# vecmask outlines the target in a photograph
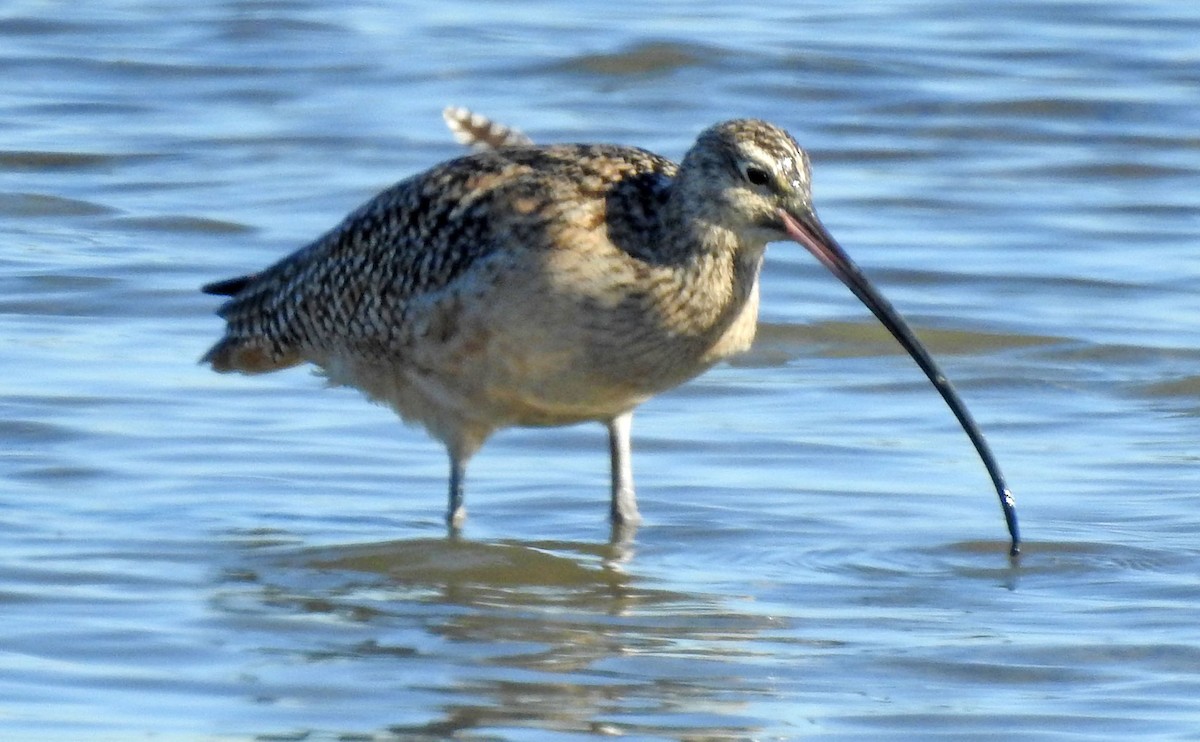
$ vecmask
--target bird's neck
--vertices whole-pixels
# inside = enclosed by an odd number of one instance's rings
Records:
[[[705,192],[706,184],[684,172],[667,184],[656,178],[620,194],[608,212],[608,238],[654,278],[643,283],[644,299],[653,305],[668,334],[699,357],[729,345],[730,333],[743,338],[732,345],[748,346],[757,317],[758,277],[766,242],[749,242],[746,235],[728,227],[712,216],[711,195]],[[736,350],[717,353],[721,358]]]
[[[672,255],[670,296],[663,297],[677,308],[677,317],[687,326],[686,332],[714,340],[723,336],[736,326],[739,333],[744,333],[748,327],[751,338],[757,315],[758,280],[766,243],[751,243],[728,228],[696,214],[670,214],[666,222],[669,226],[668,252]]]

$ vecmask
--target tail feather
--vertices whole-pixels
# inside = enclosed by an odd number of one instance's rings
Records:
[[[465,108],[452,106],[443,110],[444,121],[459,143],[478,149],[483,149],[532,144],[532,140],[520,131],[500,124]]]
[[[290,367],[302,362],[299,353],[292,349],[284,347],[261,333],[245,334],[244,329],[234,329],[239,323],[231,322],[226,335],[206,352],[199,362],[210,365],[214,371],[225,373],[234,371],[249,374],[261,374]],[[208,294],[233,297],[223,305],[217,314],[228,319],[242,300],[237,298],[258,278],[260,274],[251,274],[214,282],[203,286],[202,291]]]
[[[201,287],[206,294],[228,297],[216,313],[227,320],[226,334],[204,354],[200,362],[211,366],[214,371],[261,374],[294,366],[304,361],[295,340],[284,341],[294,335],[289,328],[288,312],[279,310],[276,296],[318,250],[328,252],[338,247],[341,233],[335,231],[296,254],[260,272],[214,281]],[[460,107],[447,107],[443,113],[444,120],[459,142],[481,149],[532,144],[531,140],[521,132]],[[296,298],[289,295],[289,302]]]
[[[205,294],[227,296],[234,296],[238,294],[256,278],[256,274],[251,274],[213,282],[202,286],[201,291]]]
[[[214,371],[222,373],[237,372],[248,374],[260,374],[285,369],[299,364],[302,360],[296,351],[285,349],[281,350],[269,347],[251,338],[238,338],[225,336],[204,354],[199,363],[208,363]]]

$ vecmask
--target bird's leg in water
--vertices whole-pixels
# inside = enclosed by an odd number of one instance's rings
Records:
[[[610,517],[615,533],[619,529],[623,531],[635,530],[641,520],[636,501],[631,462],[631,433],[632,411],[626,411],[607,421],[609,436],[611,467],[611,498]]]
[[[466,458],[456,451],[456,447],[452,447],[450,451],[450,469],[448,507],[446,517],[448,526],[452,534],[460,530],[466,519],[466,511],[464,503],[464,485],[466,462]]]

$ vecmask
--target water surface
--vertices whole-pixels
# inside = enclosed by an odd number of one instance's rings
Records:
[[[0,737],[36,740],[211,740],[569,739],[622,734],[645,739],[1200,739],[1200,650],[1195,447],[1200,417],[1197,177],[1200,172],[1200,11],[1176,2],[790,4],[665,3],[638,9],[599,3],[447,3],[398,9],[385,3],[233,2],[197,7],[134,0],[72,6],[17,1],[0,10],[0,336],[5,339],[0,394]],[[824,221],[928,342],[982,425],[1015,490],[1027,545],[1018,564],[1006,559],[1004,526],[982,466],[935,391],[853,298],[795,245],[768,251],[760,337],[751,352],[644,406],[635,421],[635,463],[645,524],[630,545],[608,544],[606,448],[602,426],[501,432],[471,464],[469,522],[460,539],[447,539],[441,521],[447,465],[441,447],[348,390],[330,390],[303,368],[260,378],[219,377],[194,363],[221,330],[201,283],[259,268],[317,235],[383,186],[459,151],[439,121],[444,104],[471,105],[544,140],[634,143],[679,158],[702,127],[731,116],[757,115],[787,126],[814,156],[816,203]]]

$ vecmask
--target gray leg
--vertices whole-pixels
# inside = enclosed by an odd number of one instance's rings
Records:
[[[490,430],[463,424],[456,428],[451,435],[444,439],[450,462],[448,507],[446,517],[453,536],[459,530],[466,520],[466,510],[464,504],[464,488],[467,463],[489,435]]]
[[[610,516],[614,528],[634,526],[641,521],[636,502],[631,463],[631,432],[632,410],[617,416],[607,422],[609,433],[612,484]]]
[[[466,513],[464,501],[465,458],[459,455],[452,449],[450,455],[450,469],[449,498],[447,514],[447,524],[453,531],[461,528],[466,518]]]

